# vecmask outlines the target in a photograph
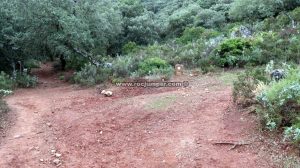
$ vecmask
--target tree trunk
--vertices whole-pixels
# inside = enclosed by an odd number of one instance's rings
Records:
[[[61,70],[64,71],[66,66],[66,61],[63,55],[60,55],[61,66]]]

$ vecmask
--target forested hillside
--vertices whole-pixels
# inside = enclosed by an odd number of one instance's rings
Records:
[[[59,58],[67,60],[67,67],[79,69],[87,62],[100,63],[104,57],[108,57],[125,56],[138,50],[142,52],[151,50],[150,56],[164,57],[173,60],[172,64],[181,62],[197,68],[204,57],[217,55],[214,51],[220,42],[232,38],[232,32],[238,30],[241,24],[250,30],[252,35],[258,36],[251,39],[251,43],[257,43],[266,36],[274,36],[274,41],[280,33],[293,33],[292,29],[296,28],[299,17],[299,10],[292,11],[300,4],[299,0],[270,0],[266,1],[238,0],[170,0],[151,1],[147,0],[118,0],[66,1],[55,0],[51,1],[42,0],[36,1],[3,0],[0,4],[1,12],[1,38],[1,63],[0,70],[11,74],[13,65],[18,61],[26,62],[35,60],[43,61],[48,59],[52,60]],[[263,50],[263,44],[255,44],[252,48]],[[240,41],[250,41],[247,39],[236,39]],[[158,53],[164,51],[164,56]],[[258,62],[264,61],[260,58]]]

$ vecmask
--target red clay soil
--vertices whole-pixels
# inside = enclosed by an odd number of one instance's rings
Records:
[[[58,75],[52,73],[51,66],[47,64],[37,71],[41,84],[36,89],[20,89],[6,99],[16,119],[13,125],[0,145],[0,168],[7,168],[43,168],[52,167],[81,168],[170,168],[243,168],[276,167],[269,158],[277,152],[268,153],[268,147],[259,136],[257,122],[254,115],[244,114],[238,111],[232,103],[231,94],[231,88],[222,84],[216,77],[205,76],[195,77],[183,77],[175,80],[190,80],[190,88],[111,88],[115,95],[109,98],[103,96],[94,88],[84,89],[61,82],[57,79]]]

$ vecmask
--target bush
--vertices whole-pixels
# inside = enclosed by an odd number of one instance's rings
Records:
[[[127,56],[121,56],[116,58],[113,63],[113,74],[114,78],[123,78],[128,77],[134,72],[138,69],[138,65],[140,62],[140,58],[138,58],[133,55],[129,55]]]
[[[101,68],[91,64],[87,64],[78,72],[76,72],[73,78],[74,82],[83,86],[92,86],[102,82],[104,82],[108,80],[112,73],[112,70],[108,68]]]
[[[293,126],[289,127],[286,128],[284,132],[284,139],[287,140],[294,142],[295,144],[299,144],[300,142],[300,122],[298,117],[297,121],[298,120]]]
[[[271,60],[277,61],[281,61],[282,60],[287,61],[286,58],[285,48],[287,47],[287,43],[286,45],[283,40],[280,37],[278,33],[268,32],[264,32],[257,35],[255,45],[255,47],[260,49],[261,53],[261,56],[259,60],[261,63],[266,64]]]
[[[254,0],[237,0],[233,1],[232,6],[229,13],[230,17],[235,20],[251,20],[260,19],[268,17],[273,16],[281,10],[282,10],[282,7],[280,1],[276,1],[272,0],[268,1]]]
[[[85,58],[83,57],[74,56],[70,57],[67,61],[66,68],[69,69],[73,69],[78,71],[88,63],[88,60]],[[60,61],[56,63],[56,65],[55,69],[57,70],[61,70],[61,63]]]
[[[268,83],[269,80],[267,76],[266,77],[265,69],[261,67],[256,68],[250,67],[244,72],[238,75],[238,79],[233,83],[233,101],[243,106],[249,106],[255,103],[257,103],[256,102],[255,95],[256,97],[255,91],[260,84],[263,83]]]
[[[37,68],[40,68],[40,62],[34,59],[28,59],[30,60],[26,60],[24,63],[24,67],[28,69],[28,73],[29,71],[30,73],[31,69]]]
[[[208,27],[206,28],[218,27],[225,23],[226,19],[223,13],[221,12],[216,11],[209,9],[202,9],[197,15],[195,21],[195,25],[199,26]]]
[[[35,76],[31,76],[24,72],[25,73],[17,73],[15,81],[15,85],[18,87],[23,88],[31,88],[36,87],[38,82],[38,78]]]
[[[5,90],[12,90],[13,88],[14,83],[12,79],[7,74],[3,72],[0,72],[0,89]]]
[[[126,55],[126,54],[133,53],[137,52],[139,48],[138,49],[138,45],[134,42],[129,42],[123,46],[122,49],[122,53]]]
[[[13,91],[9,90],[0,89],[0,100],[3,96],[4,97],[8,95],[12,94],[12,92]]]
[[[278,82],[271,82],[262,93],[257,96],[257,99],[260,104],[260,112],[263,124],[268,125],[268,123],[272,123],[276,126],[274,128],[289,126],[293,125],[298,117],[300,117],[300,71],[297,69],[292,69],[288,71],[285,79],[283,79]]]
[[[212,64],[211,60],[207,58],[202,58],[204,59],[200,59],[198,62],[198,66],[199,65],[201,70],[203,74],[207,74],[206,73],[215,71],[216,67]]]
[[[202,34],[204,33],[205,29],[206,28],[200,27],[194,27],[190,28],[186,28],[183,33],[183,34],[180,38],[179,37],[177,41],[181,42],[181,43],[185,44],[194,40],[196,40],[202,38]]]
[[[208,39],[216,37],[220,35],[220,33],[211,29],[206,29],[202,27],[194,27],[190,28],[186,28],[181,37],[176,40],[181,43],[186,44],[189,42],[195,41],[201,39]]]
[[[167,30],[170,37],[175,36],[181,35],[182,33],[185,29],[187,27],[194,24],[194,18],[201,9],[199,6],[192,3],[191,4],[184,8],[181,8],[173,12],[173,14],[169,17],[168,22],[168,26]]]
[[[160,58],[156,57],[152,57],[154,58],[149,58],[145,60],[139,64],[139,74],[144,75],[148,75],[153,74],[153,70],[160,69],[164,69],[168,67],[168,63],[164,60]]]
[[[250,41],[246,39],[240,38],[236,38],[234,39],[230,39],[226,40],[222,43],[220,45],[216,50],[216,57],[213,58],[216,65],[220,66],[221,67],[233,67],[237,66],[242,67],[247,64],[247,59],[245,59],[245,55],[244,53],[246,49],[251,49],[252,45]]]
[[[158,76],[162,76],[168,78],[170,78],[172,75],[174,70],[173,69],[166,61],[162,59],[157,57],[152,57],[154,58],[149,58],[145,60],[139,64],[138,72],[139,76],[152,76],[150,75]]]

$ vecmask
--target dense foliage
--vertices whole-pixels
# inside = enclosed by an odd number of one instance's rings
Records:
[[[299,133],[300,127],[300,70],[297,66],[293,66],[286,64],[276,64],[272,61],[264,68],[254,68],[247,70],[239,75],[238,79],[234,83],[233,93],[234,101],[239,103],[245,106],[249,106],[253,105],[256,107],[256,111],[263,126],[269,130],[284,130],[283,133],[285,140],[288,140],[298,144],[300,143],[300,135]],[[284,78],[278,81],[271,78],[270,75],[275,69],[279,69],[283,70],[284,74]]]
[[[266,1],[252,0],[159,0],[155,1],[147,0],[84,0],[76,1],[54,0],[50,1],[42,0],[37,1],[31,0],[24,1],[18,0],[2,0],[0,4],[0,71],[4,71],[14,79],[15,85],[23,87],[30,87],[35,85],[36,79],[29,76],[32,68],[38,67],[40,61],[57,60],[61,62],[59,66],[62,70],[69,69],[77,70],[73,79],[79,83],[94,84],[115,78],[140,77],[150,75],[145,71],[157,71],[157,66],[148,66],[141,68],[146,62],[154,58],[164,60],[169,67],[178,64],[183,64],[188,68],[200,68],[205,73],[218,67],[228,68],[241,67],[252,65],[263,65],[272,60],[292,62],[299,62],[300,48],[298,44],[300,40],[298,25],[300,18],[300,0],[270,0]],[[163,76],[172,72],[172,68],[163,68]],[[94,79],[83,78],[93,73]],[[106,74],[101,79],[94,74]],[[107,69],[106,64],[112,65]],[[24,69],[29,73],[23,73]]]

